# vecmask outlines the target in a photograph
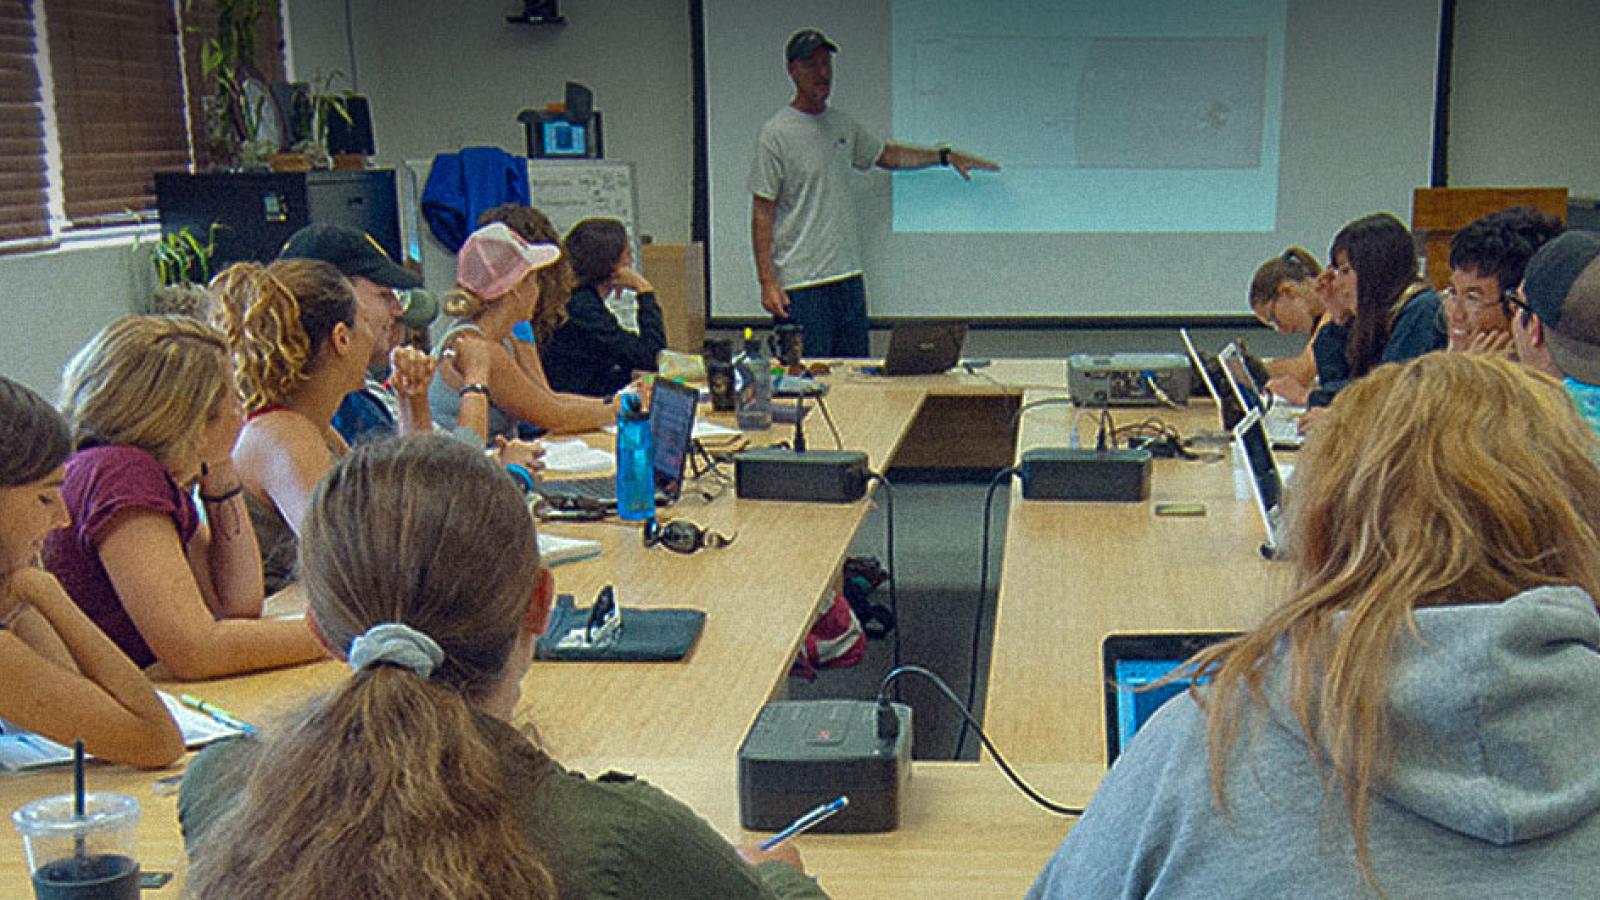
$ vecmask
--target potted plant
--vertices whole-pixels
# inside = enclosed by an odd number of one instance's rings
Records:
[[[210,95],[202,100],[207,139],[205,148],[213,167],[227,169],[267,169],[270,157],[281,149],[282,120],[270,93],[256,66],[256,28],[263,14],[278,15],[277,0],[211,0],[217,15],[217,34],[203,43],[200,55],[203,75],[213,84]],[[193,0],[184,0],[184,12],[191,11]]]
[[[304,154],[309,161],[310,168],[327,169],[333,167],[328,145],[330,124],[336,117],[348,124],[352,121],[345,102],[354,94],[347,90],[334,90],[332,86],[335,80],[343,77],[343,72],[335,71],[315,74],[306,85],[305,102],[297,102],[290,115],[293,121],[291,133],[303,136],[290,148],[295,152]]]
[[[208,296],[205,287],[212,275],[211,263],[215,253],[215,235],[221,225],[213,224],[209,229],[204,244],[186,226],[173,233],[163,234],[151,247],[149,252],[158,283],[152,294],[151,311],[155,313],[172,313],[199,317],[204,314]]]

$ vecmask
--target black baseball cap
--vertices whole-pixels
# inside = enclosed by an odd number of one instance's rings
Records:
[[[834,53],[838,52],[839,48],[819,31],[812,29],[806,29],[797,32],[788,39],[785,53],[787,62],[794,62],[809,57],[819,48],[825,48]]]
[[[279,258],[320,260],[335,266],[346,277],[363,277],[386,288],[406,290],[422,287],[423,281],[421,277],[396,264],[370,234],[345,225],[321,223],[309,225],[295,232],[280,250]]]
[[[1600,384],[1600,236],[1578,231],[1569,231],[1543,245],[1529,261],[1523,283],[1523,292],[1528,306],[1543,323],[1552,360],[1562,373],[1587,384]]]

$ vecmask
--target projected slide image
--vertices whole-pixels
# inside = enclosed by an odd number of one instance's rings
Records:
[[[1262,37],[1230,39],[1100,39],[1092,41],[1078,90],[1074,163],[1085,167],[1140,168],[1255,169],[1261,166],[1265,92],[1266,42]]]
[[[910,143],[947,144],[997,161],[1005,171],[964,183],[937,172],[896,173],[893,185],[893,225],[895,232],[950,233],[1262,232],[1276,229],[1279,149],[1286,14],[1285,0],[1230,0],[1202,5],[1175,0],[1132,0],[1115,6],[1078,0],[996,0],[983,17],[964,16],[951,0],[893,0],[893,135]]]

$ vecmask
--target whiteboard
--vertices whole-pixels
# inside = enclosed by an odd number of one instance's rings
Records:
[[[601,160],[528,160],[531,202],[547,216],[563,236],[579,221],[593,216],[622,220],[628,231],[636,262],[639,258],[638,193],[633,162]],[[408,256],[420,260],[426,285],[430,291],[443,292],[454,286],[455,255],[438,242],[420,214],[421,195],[431,169],[432,158],[406,161],[400,182],[402,243]]]

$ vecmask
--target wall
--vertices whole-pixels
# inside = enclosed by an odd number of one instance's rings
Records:
[[[687,0],[571,0],[562,6],[570,24],[555,30],[506,25],[504,15],[521,7],[515,0],[448,3],[431,0],[349,0],[356,50],[354,67],[346,43],[345,4],[334,0],[286,0],[293,69],[299,78],[340,69],[373,98],[380,157],[393,161],[465,144],[490,142],[516,151],[523,143],[515,112],[560,98],[567,78],[592,87],[606,116],[608,155],[638,164],[642,228],[662,241],[688,239],[692,174],[692,80]],[[1594,152],[1594,123],[1600,120],[1600,92],[1592,87],[1592,37],[1600,32],[1600,5],[1589,0],[1546,0],[1535,5],[1496,0],[1458,0],[1457,47],[1451,122],[1451,183],[1455,185],[1568,184],[1576,195],[1600,196],[1600,156]],[[0,371],[54,396],[61,365],[99,326],[143,301],[145,263],[122,248],[78,248],[0,257]],[[1081,334],[983,332],[973,334],[974,354],[1016,355],[1080,348]]]
[[[441,3],[436,0],[349,0],[355,27],[356,67],[361,89],[371,98],[380,159],[385,165],[485,143],[519,153],[526,147],[523,127],[514,120],[520,110],[562,100],[568,79],[593,89],[597,108],[604,116],[606,157],[634,162],[639,183],[641,231],[661,241],[688,241],[691,204],[692,92],[688,3],[683,0],[584,0],[563,4],[564,27],[507,24],[505,15],[522,7],[514,2]],[[317,70],[352,72],[345,41],[343,5],[322,0],[288,0],[288,24],[296,74],[303,79]]]
[[[1536,3],[1513,3],[1502,0],[1459,0],[1450,124],[1450,186],[1568,186],[1573,196],[1600,197],[1600,154],[1597,150],[1596,122],[1600,122],[1600,92],[1596,83],[1595,44],[1600,35],[1600,4],[1590,0],[1542,0]]]

